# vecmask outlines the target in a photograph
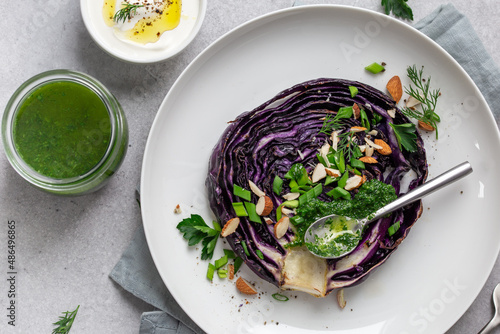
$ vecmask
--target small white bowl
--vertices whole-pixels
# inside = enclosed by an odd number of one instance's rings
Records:
[[[129,62],[143,64],[159,62],[174,56],[180,52],[192,41],[199,31],[205,16],[207,4],[207,0],[183,0],[182,3],[181,21],[178,27],[170,31],[166,31],[159,40],[158,42],[142,45],[137,43],[120,40],[115,34],[112,27],[107,26],[103,17],[103,5],[105,0],[80,0],[81,10],[84,23],[93,40],[103,49],[111,55],[121,60]]]

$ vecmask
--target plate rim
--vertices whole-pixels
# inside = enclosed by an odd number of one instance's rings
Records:
[[[244,34],[248,33],[257,28],[260,24],[264,25],[270,22],[281,19],[288,13],[304,11],[321,8],[348,10],[364,14],[368,14],[386,19],[391,23],[408,30],[417,35],[435,48],[450,61],[454,63],[455,67],[460,70],[462,75],[465,75],[475,91],[476,96],[487,106],[487,110],[483,116],[488,115],[490,121],[496,124],[495,118],[489,105],[474,81],[457,60],[450,55],[444,48],[428,36],[412,26],[397,19],[379,12],[364,8],[349,5],[327,4],[312,4],[288,7],[280,9],[258,16],[236,26],[213,41],[196,56],[185,68],[171,86],[159,107],[158,111],[152,124],[149,132],[142,163],[141,180],[140,192],[144,195],[146,191],[145,183],[148,154],[153,144],[151,139],[158,126],[160,115],[168,114],[168,111],[162,111],[177,89],[194,68],[206,57],[210,58],[212,55],[217,54],[221,48],[232,44],[231,40],[226,43],[227,39],[238,33]],[[454,321],[445,328],[450,329],[466,312],[477,298],[488,278],[496,262],[496,257],[493,257],[489,264],[488,274],[480,282],[472,294],[474,298],[467,302],[465,310],[454,316]],[[152,250],[153,246],[151,240],[152,237],[148,231],[146,220],[146,209],[147,205],[141,205],[141,211],[146,239],[152,257],[164,284],[168,287],[167,282],[168,280],[160,271],[157,264],[159,260],[157,254]],[[183,303],[179,299],[177,293],[169,290],[176,301],[191,319],[195,323],[202,328],[198,320],[192,317],[184,307],[182,307]],[[496,139],[500,144],[500,132],[496,126]],[[500,250],[500,243],[497,247],[497,257]]]

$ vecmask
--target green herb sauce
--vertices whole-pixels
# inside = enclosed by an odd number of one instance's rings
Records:
[[[14,119],[13,137],[17,152],[24,161],[37,172],[48,177],[59,179],[71,178],[85,174],[98,164],[105,154],[110,142],[111,134],[110,118],[106,107],[102,100],[90,89],[78,83],[67,81],[60,81],[45,84],[35,89],[22,103]]]
[[[297,215],[303,219],[292,219],[292,222],[300,221],[295,226],[297,233],[297,239],[288,245],[288,247],[303,245],[305,232],[310,225],[321,217],[332,214],[358,219],[367,217],[380,208],[388,204],[396,199],[395,189],[392,186],[377,180],[372,180],[363,184],[359,189],[358,193],[351,200],[341,199],[333,200],[329,202],[322,201],[318,199],[312,199],[297,208]]]
[[[360,233],[352,233],[352,230],[355,226],[356,220],[347,218],[342,216],[340,216],[329,219],[325,222],[325,230],[322,237],[315,235],[315,243],[305,243],[308,249],[318,255],[325,257],[338,257],[354,249],[359,243],[361,237]],[[322,234],[321,231],[318,231],[320,235]]]

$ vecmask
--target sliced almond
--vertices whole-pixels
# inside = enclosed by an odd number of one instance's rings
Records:
[[[389,155],[392,153],[392,149],[391,148],[386,142],[381,139],[375,139],[374,142],[377,145],[381,146],[383,148],[377,149],[377,152],[382,155]]]
[[[419,128],[424,130],[427,131],[433,131],[436,129],[433,126],[427,123],[420,120],[419,119],[418,124]]]
[[[363,182],[363,177],[358,175],[355,175],[347,179],[346,184],[346,185],[344,188],[344,189],[349,191],[357,188],[361,186]]]
[[[391,118],[395,118],[396,114],[396,109],[392,108],[392,109],[387,110],[387,112]]]
[[[406,107],[411,108],[412,108],[422,103],[417,99],[412,96],[410,96],[406,102]]]
[[[387,89],[389,93],[397,104],[400,100],[403,94],[403,90],[401,81],[399,77],[400,76],[393,76],[388,82],[386,86]]]
[[[269,215],[272,211],[274,207],[273,203],[270,197],[266,196],[261,196],[257,202],[255,209],[256,209],[256,213],[260,216],[265,216]]]
[[[315,183],[326,177],[327,174],[326,173],[325,167],[322,163],[318,163],[315,168],[312,175],[312,182]]]
[[[249,183],[250,189],[251,189],[253,193],[259,197],[265,196],[265,194],[255,183],[250,180],[248,181]]]
[[[264,222],[265,220],[266,224],[270,225],[274,223],[273,220],[268,217],[264,217]]]
[[[285,216],[284,216],[275,224],[274,229],[274,233],[276,238],[279,239],[283,237],[286,233],[288,229],[290,221],[289,217]]]
[[[366,145],[365,152],[364,150],[365,156],[370,157],[372,156],[374,152],[374,148],[372,146],[368,145]]]
[[[365,163],[374,164],[378,162],[376,159],[371,156],[364,156],[360,158],[359,159],[359,160]]]
[[[359,119],[360,117],[360,110],[359,106],[355,103],[353,105],[353,114],[355,119]]]
[[[251,295],[257,294],[257,290],[247,281],[241,277],[239,277],[236,282],[236,286],[238,290],[244,294]]]
[[[375,149],[382,149],[382,147],[376,144],[372,141],[369,139],[365,137],[365,142],[369,145]]]
[[[176,214],[178,214],[182,213],[182,212],[181,208],[179,204],[177,204],[174,210],[175,215]]]
[[[366,149],[366,145],[359,145],[358,147],[362,153],[364,153]]]
[[[341,174],[339,170],[331,168],[325,168],[327,175],[334,177],[339,177]]]
[[[354,126],[350,128],[350,132],[361,132],[367,130],[367,128],[359,126]]]
[[[338,136],[338,132],[337,131],[333,131],[331,136],[332,142],[332,146],[333,150],[337,151],[338,145],[338,144],[340,140]]]
[[[290,209],[283,206],[281,209],[282,214],[287,215],[285,216],[290,216],[296,214],[296,211],[294,209]]]
[[[282,196],[285,200],[294,200],[298,198],[299,196],[300,198],[300,193],[296,192],[290,192],[292,193],[288,193]]]
[[[235,217],[226,222],[226,223],[222,229],[221,234],[222,237],[225,237],[233,233],[238,228],[240,221],[241,220],[237,217]]]
[[[377,130],[372,130],[367,133],[367,134],[371,136],[377,136],[378,132]]]
[[[234,266],[233,264],[229,264],[228,267],[228,279],[230,280],[234,279]]]
[[[344,309],[346,305],[346,302],[344,296],[344,289],[342,288],[337,291],[337,300],[338,304],[341,309]]]
[[[323,155],[327,155],[329,152],[331,146],[329,145],[331,144],[326,143],[321,147],[320,152],[320,154]]]

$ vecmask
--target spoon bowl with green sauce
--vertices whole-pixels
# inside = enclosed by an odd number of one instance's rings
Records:
[[[359,220],[334,214],[323,217],[312,223],[306,231],[304,239],[307,248],[312,254],[325,259],[336,259],[347,255],[356,249],[362,237],[365,227],[369,224],[383,217],[392,212],[418,200],[429,194],[450,184],[473,172],[469,162],[464,162],[412,190],[371,214],[367,217]]]

